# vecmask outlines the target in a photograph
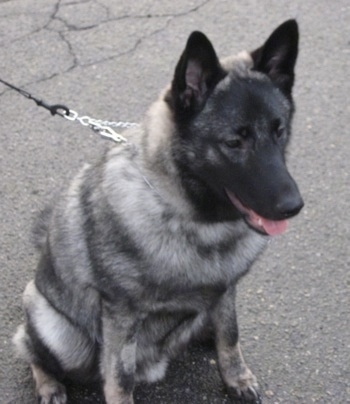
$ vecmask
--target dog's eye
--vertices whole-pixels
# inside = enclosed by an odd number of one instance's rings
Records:
[[[243,138],[245,138],[249,135],[249,131],[247,127],[242,127],[237,130],[237,134]]]
[[[279,126],[275,131],[276,137],[278,138],[282,137],[285,131],[285,128],[283,126]]]
[[[277,119],[273,124],[273,131],[276,137],[277,138],[281,138],[285,132],[285,128],[280,121],[280,120]]]
[[[224,143],[230,148],[235,149],[240,148],[242,144],[241,140],[237,139],[230,139],[232,140],[228,140]]]

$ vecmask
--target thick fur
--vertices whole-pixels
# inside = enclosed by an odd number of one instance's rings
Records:
[[[182,351],[192,339],[209,327],[215,330],[220,369],[224,382],[234,395],[250,402],[259,402],[257,381],[245,363],[240,349],[235,311],[235,289],[237,282],[250,268],[267,243],[268,238],[261,229],[252,227],[242,211],[230,201],[225,190],[234,193],[243,203],[263,217],[278,221],[296,214],[303,205],[296,186],[285,167],[284,154],[289,137],[293,106],[291,94],[298,39],[296,22],[288,21],[276,30],[262,48],[219,62],[207,37],[197,32],[192,34],[176,69],[173,83],[152,106],[142,125],[124,134],[130,142],[108,150],[96,164],[85,166],[53,209],[47,210],[37,229],[36,245],[40,246],[41,256],[35,279],[29,283],[24,293],[26,320],[14,338],[18,351],[31,365],[40,403],[66,403],[63,381],[68,378],[80,381],[102,380],[107,404],[131,404],[134,384],[141,380],[152,382],[164,377],[169,360]]]

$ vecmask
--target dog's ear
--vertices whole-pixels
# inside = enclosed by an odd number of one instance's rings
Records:
[[[189,36],[186,47],[176,67],[171,89],[171,103],[176,112],[182,115],[188,116],[202,109],[209,95],[220,79],[224,77],[224,72],[221,67],[215,51],[211,43],[203,33],[196,31]]]
[[[264,45],[251,53],[254,65],[254,69],[262,72],[268,75],[281,89],[287,96],[291,95],[292,87],[294,83],[294,69],[298,52],[298,39],[299,41],[298,25],[296,21],[292,19],[285,22],[276,29],[267,40]]]

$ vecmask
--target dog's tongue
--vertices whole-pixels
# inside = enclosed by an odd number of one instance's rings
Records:
[[[249,209],[249,221],[253,226],[258,228],[262,227],[267,234],[271,236],[279,235],[285,232],[287,228],[288,221],[286,220],[275,221],[264,218],[256,214],[257,213]]]
[[[243,205],[235,195],[235,194],[227,190],[226,191],[231,201],[238,209],[241,213],[245,214],[246,218],[250,225],[259,230],[264,230],[265,233],[271,236],[279,235],[285,232],[288,224],[287,220],[283,220],[275,221],[267,219],[259,215],[251,209]]]
[[[279,235],[285,232],[287,228],[288,222],[287,220],[273,221],[264,219],[263,226],[266,232],[271,236]]]

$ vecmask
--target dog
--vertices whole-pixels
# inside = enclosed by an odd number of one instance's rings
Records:
[[[101,381],[107,404],[132,404],[135,382],[154,382],[163,378],[170,360],[185,349],[189,342],[209,329],[214,332],[220,371],[223,381],[235,399],[253,403],[261,402],[257,380],[244,361],[240,347],[235,307],[235,291],[238,280],[246,274],[271,237],[285,232],[288,219],[299,213],[304,204],[297,186],[286,167],[285,152],[290,137],[294,105],[292,97],[294,70],[298,52],[298,26],[296,20],[288,20],[278,27],[261,47],[220,61],[211,43],[203,33],[196,31],[191,34],[176,67],[172,82],[150,108],[142,124],[126,131],[127,142],[108,149],[96,163],[84,166],[67,190],[39,220],[35,234],[40,257],[35,279],[28,284],[23,295],[26,322],[18,328],[14,341],[18,352],[31,366],[39,404],[63,404],[68,401],[64,382],[67,378],[78,382]]]

